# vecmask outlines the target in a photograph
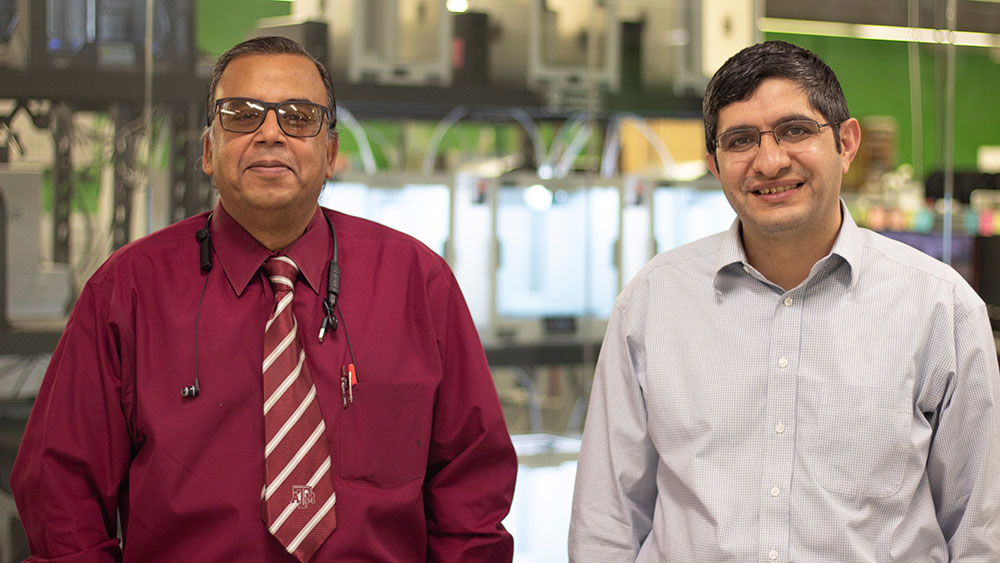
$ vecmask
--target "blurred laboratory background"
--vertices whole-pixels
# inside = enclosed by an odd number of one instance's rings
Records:
[[[707,79],[729,55],[761,39],[783,39],[815,51],[835,69],[863,132],[861,151],[844,184],[844,197],[857,223],[898,238],[954,266],[1000,314],[1000,0],[292,0],[0,0],[0,563],[23,559],[28,552],[7,482],[20,437],[44,372],[81,286],[110,252],[139,237],[214,206],[216,195],[200,166],[208,72],[219,54],[249,36],[279,34],[299,40],[332,70],[337,95],[341,146],[336,175],[321,192],[320,205],[375,220],[416,237],[452,264],[479,330],[521,464],[513,508],[507,520],[519,563],[564,562],[576,457],[594,368],[609,313],[618,292],[652,255],[728,227],[735,217],[713,176],[707,173],[700,103]]]

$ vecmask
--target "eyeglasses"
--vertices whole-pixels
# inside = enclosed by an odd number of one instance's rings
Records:
[[[329,122],[330,114],[328,107],[308,102],[295,101],[271,103],[249,98],[223,98],[216,100],[214,113],[218,113],[220,124],[224,130],[236,133],[251,133],[257,130],[265,121],[268,110],[274,110],[280,128],[286,135],[294,137],[312,137],[318,135],[322,128],[324,115]]]
[[[780,123],[771,130],[761,131],[755,128],[741,128],[728,131],[719,136],[717,140],[717,148],[726,153],[744,153],[760,147],[763,134],[771,134],[778,145],[787,149],[789,145],[794,145],[808,140],[818,135],[823,127],[835,125],[840,123],[826,123],[820,124],[814,120],[808,119],[795,119]]]

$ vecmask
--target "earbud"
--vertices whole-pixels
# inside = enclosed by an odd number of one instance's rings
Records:
[[[213,252],[211,236],[209,229],[213,213],[209,213],[204,227],[196,232],[196,239],[200,248],[200,267],[202,271],[207,274],[211,271],[213,264]],[[195,324],[195,331],[194,364],[195,368],[193,385],[181,388],[181,396],[184,398],[196,398],[200,393],[200,387],[198,381],[198,336],[200,321],[200,315],[201,307],[208,281],[208,276],[205,277],[201,293],[199,298]]]

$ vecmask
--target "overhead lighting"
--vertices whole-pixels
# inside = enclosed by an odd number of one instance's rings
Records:
[[[948,29],[917,28],[894,26],[843,23],[762,17],[758,19],[758,28],[764,32],[880,40],[925,43],[952,44],[959,46],[984,47],[1000,48],[1000,35],[980,32],[956,31],[951,33]]]
[[[540,178],[544,180],[548,180],[553,178],[554,170],[552,166],[548,164],[541,164],[538,168],[537,173]]]
[[[527,207],[533,211],[544,212],[551,208],[553,201],[553,193],[547,188],[539,183],[526,188],[522,193],[522,197]]]
[[[708,173],[706,162],[704,159],[674,163],[669,170],[668,179],[678,181],[694,181],[704,176]]]
[[[467,0],[447,0],[446,5],[449,12],[456,13],[462,13],[467,12],[469,8]]]

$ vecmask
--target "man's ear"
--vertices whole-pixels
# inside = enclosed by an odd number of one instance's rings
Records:
[[[718,169],[718,161],[716,155],[711,153],[706,153],[705,157],[709,171],[721,182],[721,180]]]
[[[327,158],[326,177],[331,178],[334,174],[336,158],[339,148],[339,137],[333,137],[327,139]]]
[[[210,138],[211,134],[210,130],[206,130],[202,135],[203,143],[202,168],[203,172],[208,176],[212,176],[213,172],[212,159],[212,142]]]
[[[843,174],[847,173],[851,163],[857,154],[860,146],[861,138],[860,126],[858,120],[854,118],[850,118],[840,125],[842,169]]]

